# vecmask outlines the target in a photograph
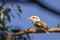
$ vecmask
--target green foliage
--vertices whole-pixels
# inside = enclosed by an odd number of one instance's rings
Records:
[[[27,40],[27,38],[23,37],[24,40]]]
[[[5,21],[4,23],[5,19],[10,22],[11,19],[10,18],[9,12],[15,19],[15,16],[11,13],[10,13],[12,9],[8,7],[8,8],[5,9],[3,8],[6,3],[2,3],[0,6],[0,24],[2,24],[4,30],[7,30],[8,27],[5,26]],[[21,13],[22,13],[21,9],[19,5],[17,5],[17,10]],[[21,16],[19,14],[16,15]],[[3,17],[6,16],[6,18]],[[3,10],[4,10],[4,11],[3,12]]]
[[[0,20],[3,20],[3,14],[4,13],[0,12]]]
[[[0,11],[3,9],[0,5]]]
[[[0,40],[5,40],[5,38],[4,34],[0,34]]]
[[[22,13],[21,8],[18,4],[17,6],[17,10],[21,13]]]
[[[2,3],[2,5],[0,6],[0,23],[2,25],[2,30],[4,30],[4,31],[9,31],[7,30],[10,26],[7,26],[5,25],[5,22],[4,23],[5,19],[7,19],[8,22],[10,22],[11,19],[10,19],[10,15],[9,14],[10,13],[13,16],[13,18],[15,18],[15,16],[11,13],[11,10],[12,10],[11,8],[8,7],[8,8],[7,8],[3,11],[4,8],[3,8],[6,3]],[[16,5],[18,12],[16,12],[19,17],[21,17],[19,13],[22,13],[21,8],[19,5]],[[29,34],[28,33],[26,33],[27,38],[26,37],[22,37],[22,35],[20,36],[20,39],[22,40],[23,39],[23,40],[26,40],[29,39],[30,40]],[[4,18],[6,16],[6,18]],[[0,40],[2,40],[1,38]],[[18,13],[18,12],[20,12]]]
[[[5,9],[3,12],[6,16],[9,12],[10,14],[11,9],[9,8]]]
[[[3,6],[7,3],[2,3],[2,5],[0,7],[0,11],[2,11],[3,10]]]
[[[6,17],[7,15],[7,19],[10,23],[10,18],[9,14],[11,10],[12,9],[8,8],[3,11],[3,12]]]

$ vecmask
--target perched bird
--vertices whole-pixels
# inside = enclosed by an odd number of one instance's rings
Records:
[[[39,29],[43,30],[47,33],[49,34],[48,29],[50,28],[48,28],[46,23],[40,20],[38,16],[31,16],[31,17],[27,19],[31,20],[35,28],[35,29]]]

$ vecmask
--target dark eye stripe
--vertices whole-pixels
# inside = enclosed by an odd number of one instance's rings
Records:
[[[37,17],[36,19],[38,19]]]

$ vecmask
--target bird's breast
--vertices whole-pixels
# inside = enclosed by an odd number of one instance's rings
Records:
[[[42,25],[34,24],[35,27],[42,28]]]

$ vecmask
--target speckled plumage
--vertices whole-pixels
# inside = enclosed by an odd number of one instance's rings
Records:
[[[46,23],[40,20],[38,16],[31,16],[31,17],[27,19],[31,20],[36,30],[37,29],[41,29],[45,31],[47,33],[49,33],[48,30],[49,29],[46,24]]]

